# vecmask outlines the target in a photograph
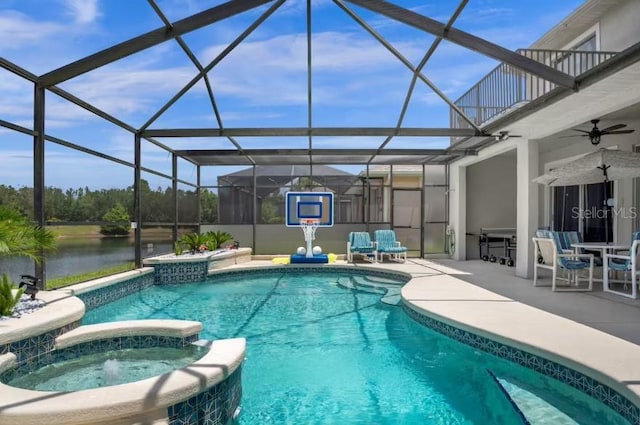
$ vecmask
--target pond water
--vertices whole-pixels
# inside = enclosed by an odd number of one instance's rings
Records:
[[[56,252],[49,253],[46,265],[46,273],[48,279],[78,274],[135,261],[133,240],[128,238],[99,238],[89,239],[85,238],[75,239],[60,239]],[[21,274],[34,274],[34,265],[32,260],[22,257],[0,258],[0,273],[7,273],[12,281],[18,282]],[[143,244],[142,256],[146,257],[168,253],[172,252],[172,245],[170,241],[154,241],[153,243]]]

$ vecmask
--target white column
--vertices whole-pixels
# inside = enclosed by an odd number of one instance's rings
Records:
[[[539,184],[533,183],[532,179],[538,176],[539,153],[537,140],[520,139],[517,143],[517,217],[516,225],[517,239],[516,275],[521,277],[528,278],[532,276],[533,266],[533,248],[532,239],[539,224],[538,210],[539,196]]]
[[[466,167],[452,163],[449,168],[449,222],[455,233],[455,252],[453,256],[454,260],[466,260],[466,171]]]

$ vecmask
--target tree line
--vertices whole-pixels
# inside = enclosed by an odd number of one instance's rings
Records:
[[[46,187],[44,197],[45,221],[50,222],[96,222],[107,221],[104,216],[115,208],[119,211],[121,206],[129,218],[134,216],[134,196],[133,188],[92,190],[87,187],[74,189],[70,188],[65,190],[58,188]],[[147,181],[141,180],[142,223],[173,223],[174,216],[173,189],[169,188],[164,189],[160,187],[152,191]],[[16,188],[5,185],[0,185],[0,205],[18,211],[27,217],[33,217],[33,188],[25,187]],[[197,222],[197,207],[198,199],[195,191],[178,189],[178,222]],[[218,198],[216,194],[203,188],[200,192],[201,218],[202,223],[216,223],[218,219]]]

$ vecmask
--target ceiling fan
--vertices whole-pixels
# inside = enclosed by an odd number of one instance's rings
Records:
[[[567,137],[577,137],[575,136],[589,137],[590,142],[594,145],[599,145],[602,136],[616,134],[627,134],[635,132],[633,129],[619,130],[627,126],[626,124],[619,124],[613,125],[603,129],[599,129],[597,126],[599,119],[594,119],[590,121],[594,125],[592,129],[588,131],[580,129],[571,129],[574,131],[580,132],[585,134],[564,136]]]

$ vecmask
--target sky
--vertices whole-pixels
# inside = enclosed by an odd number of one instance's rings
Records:
[[[220,58],[224,49],[270,7],[273,2],[182,36],[203,67],[217,58],[217,63],[208,74],[224,128],[306,127],[308,123],[306,0],[287,0],[231,52]],[[311,0],[312,123],[317,127],[396,127],[411,79],[412,71],[331,0]],[[146,0],[2,0],[0,8],[0,56],[38,76],[116,44],[163,26],[162,20]],[[61,88],[134,127],[162,128],[219,127],[202,79],[155,121],[150,118],[199,73],[177,42],[171,40],[59,84]],[[511,50],[526,48],[582,4],[583,0],[470,0],[453,26]],[[47,92],[45,111],[45,130],[48,135],[133,163],[133,135],[52,94]],[[131,186],[132,169],[51,143],[46,143],[45,184],[51,187],[96,189]],[[444,40],[422,72],[453,101],[499,64],[494,60]],[[355,6],[342,2],[415,67],[434,41],[434,36]],[[17,187],[33,185],[32,138],[0,127],[0,184]],[[0,119],[31,129],[33,124],[33,85],[0,68]],[[449,127],[449,107],[425,83],[418,82],[401,125],[408,127]],[[459,4],[459,0],[397,0],[396,4],[446,24]],[[174,22],[224,2],[208,0],[156,0],[168,20]],[[308,137],[269,138],[237,137],[236,141],[244,148],[307,148]],[[385,138],[346,138],[315,137],[312,145],[317,148],[377,148]],[[229,139],[157,139],[173,149],[234,149]],[[143,166],[170,175],[172,158],[166,151],[146,142],[142,149]],[[449,144],[448,138],[393,138],[387,148],[444,148]],[[203,169],[203,184],[215,184],[216,175],[235,171],[244,167],[220,167]],[[179,164],[179,178],[195,182],[195,168],[183,160]],[[166,180],[144,172],[152,187],[171,185]]]

